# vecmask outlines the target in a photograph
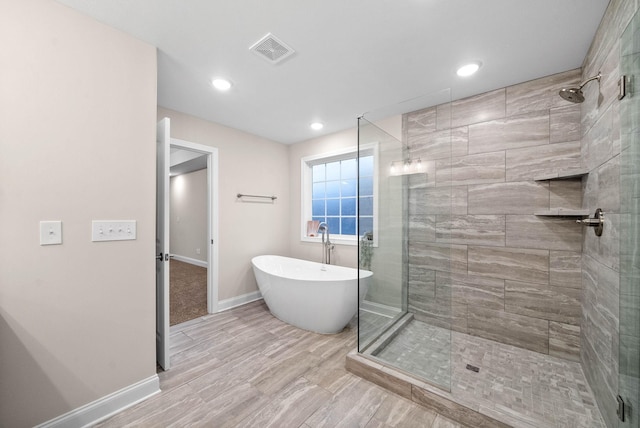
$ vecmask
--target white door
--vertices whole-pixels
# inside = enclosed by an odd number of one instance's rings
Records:
[[[169,338],[169,246],[169,171],[170,149],[170,118],[163,118],[157,125],[157,155],[156,236],[156,344],[157,363],[165,370],[170,369]]]

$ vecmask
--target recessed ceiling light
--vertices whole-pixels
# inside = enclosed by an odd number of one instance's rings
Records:
[[[231,82],[225,79],[221,78],[217,78],[212,80],[212,85],[218,90],[222,91],[226,91],[230,89],[232,85]]]
[[[323,123],[317,122],[315,122],[310,125],[310,127],[314,130],[321,130],[323,127],[324,126]]]
[[[457,70],[457,75],[461,77],[467,77],[472,75],[478,71],[480,67],[480,63],[476,62],[472,63],[470,63],[465,65],[461,67]]]

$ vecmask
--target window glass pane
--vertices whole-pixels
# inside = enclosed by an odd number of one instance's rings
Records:
[[[341,163],[341,178],[344,179],[357,178],[357,162],[355,158],[353,159],[343,160]]]
[[[361,233],[370,232],[373,228],[373,215],[374,157],[370,155],[356,159],[354,153],[354,157],[337,161],[317,164],[310,166],[312,183],[311,194],[311,220],[327,223],[330,233],[336,235],[355,236],[357,232],[358,222],[357,212],[361,215],[360,221]],[[360,187],[358,190],[358,173],[360,178]],[[360,199],[356,198],[359,190]]]
[[[346,235],[355,235],[356,233],[356,218],[354,217],[343,217],[342,220],[342,225],[341,234]]]
[[[326,222],[329,228],[330,235],[331,234],[340,234],[339,227],[340,229],[340,218],[338,217],[327,217],[327,221]]]
[[[361,177],[360,179],[359,186],[360,196],[372,196],[373,194],[373,177]]]
[[[342,204],[341,215],[355,216],[356,212],[356,198],[343,198],[342,200]]]
[[[319,165],[314,165],[312,168],[312,180],[314,183],[320,181],[324,181],[325,179],[325,164],[321,164]]]
[[[329,198],[336,198],[340,197],[340,181],[330,181],[326,183],[326,197]]]
[[[324,217],[325,213],[325,201],[326,200],[323,199],[319,200],[313,200],[312,203],[312,216],[320,216]]]
[[[360,160],[359,169],[360,169],[359,173],[361,177],[366,176],[373,176],[373,156],[364,156],[366,157],[361,157]]]
[[[321,199],[325,198],[325,185],[324,181],[319,183],[313,183],[312,199]]]
[[[343,197],[356,196],[357,179],[350,179],[348,180],[342,180],[341,183],[341,196]]]
[[[362,197],[360,198],[359,207],[359,211],[360,215],[373,215],[373,197]]]
[[[326,202],[327,211],[326,214],[330,216],[336,216],[340,215],[340,199],[327,199]]]
[[[359,235],[363,237],[364,233],[371,232],[373,231],[373,218],[371,217],[362,217],[361,215],[360,219],[359,228]]]
[[[329,163],[326,164],[326,180],[339,180],[340,178],[340,163],[338,160],[337,162],[333,162]]]

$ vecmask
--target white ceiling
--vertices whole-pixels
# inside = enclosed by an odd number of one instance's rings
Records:
[[[163,106],[284,143],[292,143],[355,126],[357,117],[366,112],[400,113],[408,108],[400,102],[450,88],[453,100],[559,72],[580,67],[608,3],[604,0],[326,0],[319,1],[279,0],[57,0],[158,47],[158,104]],[[249,47],[270,31],[297,52],[274,66],[250,51]],[[461,64],[479,59],[484,65],[476,75],[465,79],[456,76],[455,71]],[[210,85],[212,76],[226,76],[235,85],[226,93],[217,92]],[[326,127],[320,132],[310,130],[309,123],[320,120]],[[435,98],[425,97],[421,107],[436,102]]]

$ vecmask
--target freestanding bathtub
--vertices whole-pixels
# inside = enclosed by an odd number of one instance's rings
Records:
[[[252,265],[259,289],[271,313],[281,320],[294,326],[314,332],[327,334],[340,332],[349,322],[358,309],[358,299],[362,300],[367,291],[372,272],[360,270],[360,292],[358,297],[358,270],[334,265],[324,265],[314,262],[272,255],[263,255],[252,258]]]

